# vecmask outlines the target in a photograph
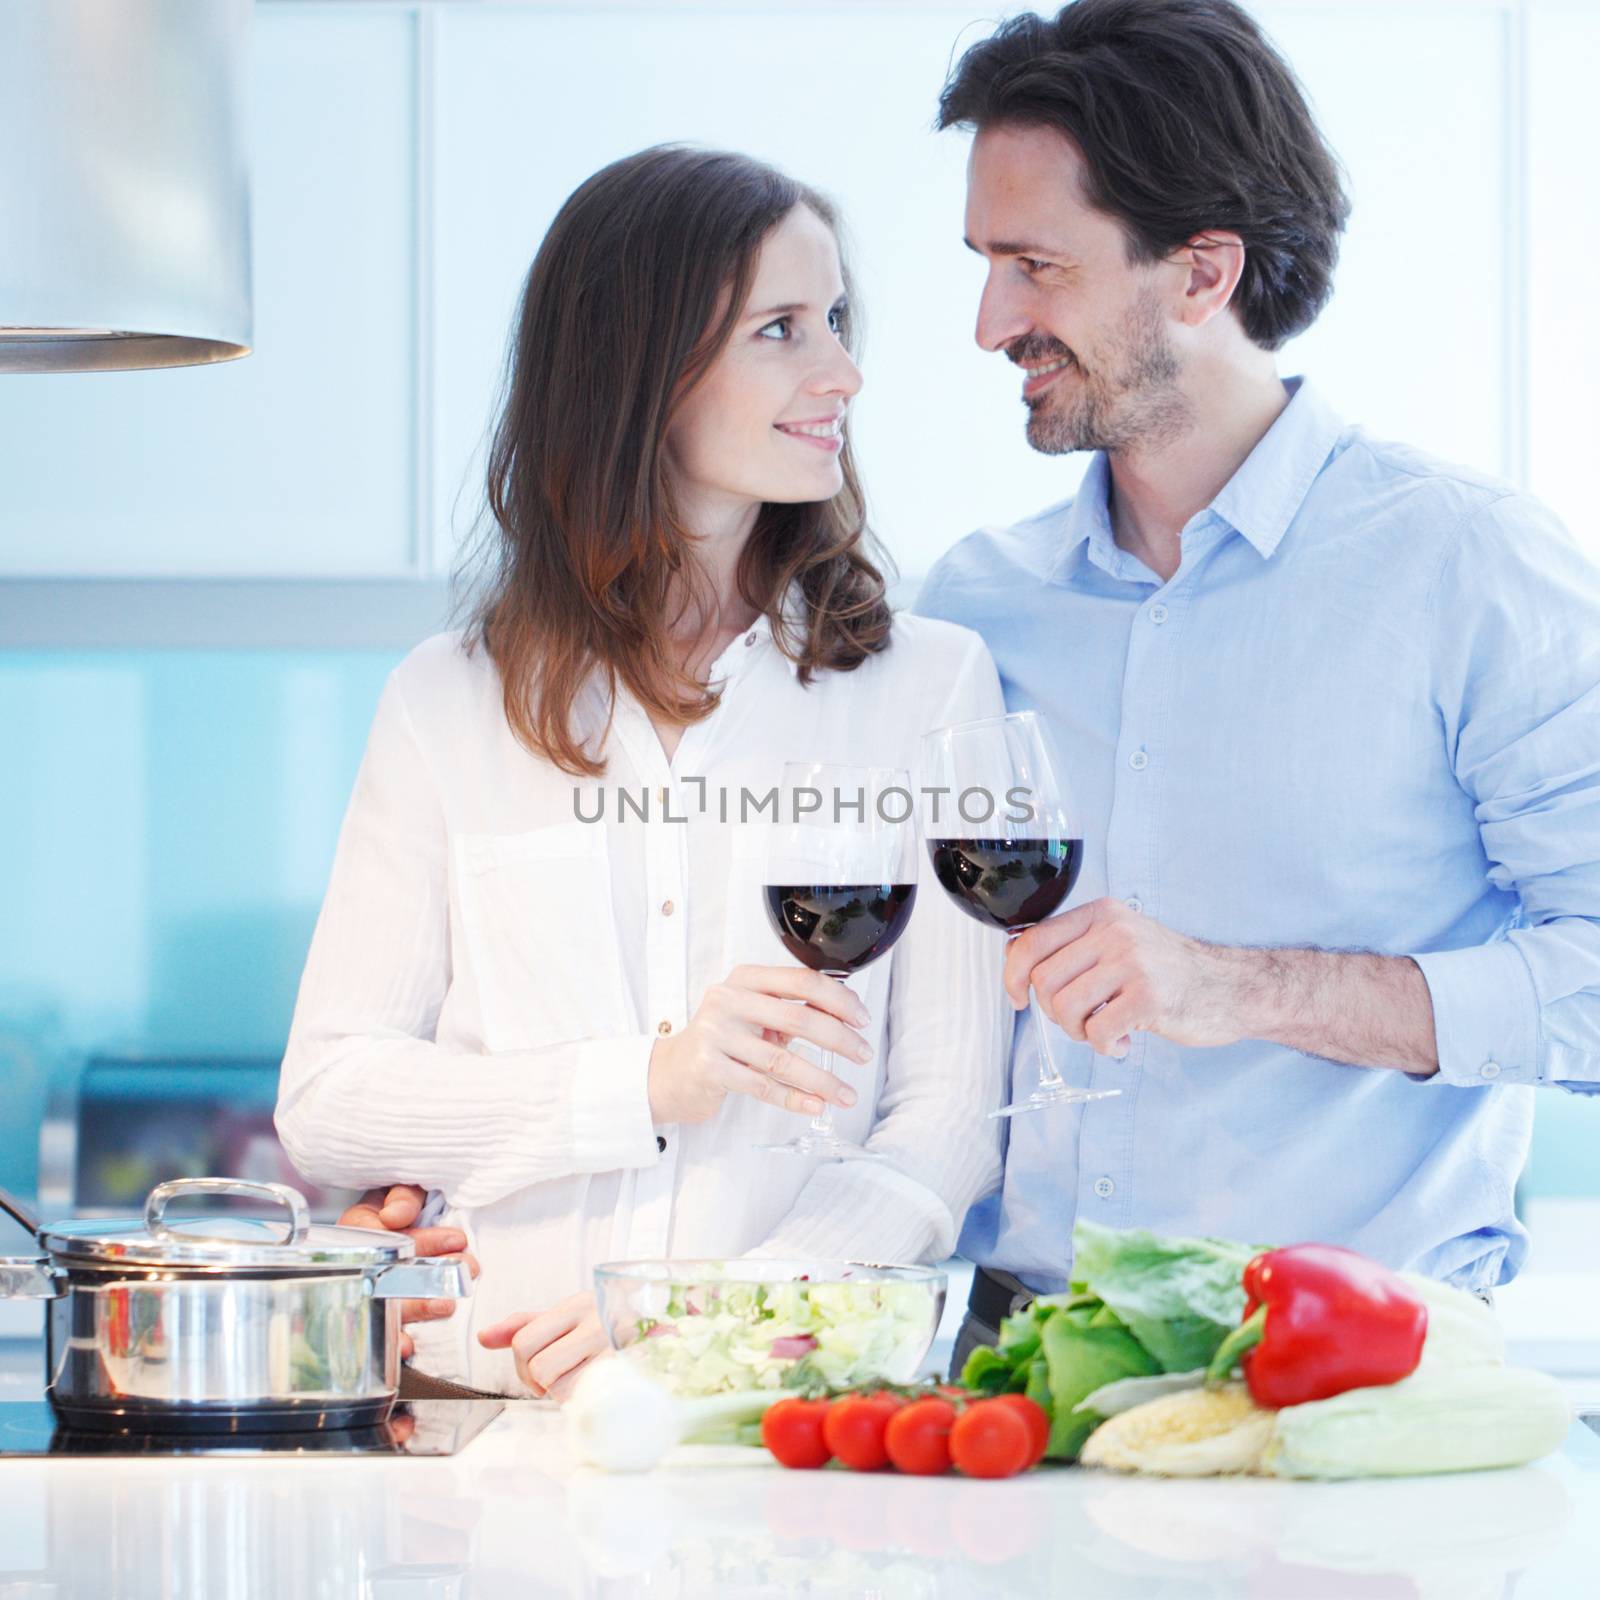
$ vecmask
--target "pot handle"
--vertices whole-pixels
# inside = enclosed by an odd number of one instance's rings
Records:
[[[195,1233],[178,1234],[165,1223],[164,1212],[173,1199],[202,1195],[230,1195],[264,1200],[284,1206],[289,1212],[289,1232],[278,1242],[285,1245],[297,1244],[305,1238],[310,1226],[309,1212],[304,1196],[288,1185],[239,1179],[206,1177],[176,1179],[159,1184],[148,1195],[145,1210],[145,1224],[152,1236],[158,1238],[195,1239]]]
[[[0,1259],[0,1299],[24,1299],[45,1300],[61,1298],[65,1292],[64,1275],[50,1265],[46,1258],[11,1257]]]
[[[472,1291],[472,1280],[464,1255],[402,1260],[373,1274],[371,1293],[374,1298],[468,1298]]]

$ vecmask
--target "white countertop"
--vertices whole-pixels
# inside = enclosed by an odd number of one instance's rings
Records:
[[[1057,1468],[1001,1483],[784,1470],[755,1450],[683,1449],[649,1475],[610,1476],[571,1467],[557,1414],[540,1404],[516,1403],[454,1458],[0,1460],[0,1598],[295,1600],[539,1600],[543,1597],[861,1596],[863,1600],[934,1597],[1042,1596],[1282,1600],[1567,1600],[1595,1592],[1600,1566],[1600,1438],[1576,1423],[1562,1452],[1530,1468],[1450,1477],[1329,1484],[1244,1480],[1172,1482]]]

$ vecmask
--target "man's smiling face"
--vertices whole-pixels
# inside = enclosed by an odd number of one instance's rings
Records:
[[[1186,276],[1177,263],[1130,263],[1125,232],[1116,219],[1090,206],[1084,197],[1083,160],[1068,138],[1048,128],[996,125],[977,132],[968,164],[966,243],[989,261],[989,273],[979,308],[976,337],[981,348],[1003,352],[1025,372],[1021,395],[1028,408],[1027,441],[1044,454],[1091,450],[1123,451],[1158,446],[1185,430],[1190,416],[1167,308]]]

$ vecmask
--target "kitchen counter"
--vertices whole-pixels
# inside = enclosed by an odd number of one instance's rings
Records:
[[[1592,1591],[1600,1563],[1600,1437],[1575,1423],[1562,1452],[1525,1469],[1422,1479],[1325,1484],[1245,1480],[1171,1482],[1055,1468],[1004,1483],[783,1470],[757,1451],[685,1447],[651,1474],[613,1477],[571,1467],[553,1408],[516,1402],[456,1458],[307,1458],[288,1460],[0,1460],[0,1596],[5,1600],[326,1597],[335,1600],[535,1600],[539,1597],[706,1596],[952,1597],[1045,1596],[1267,1600],[1502,1600],[1567,1600]]]

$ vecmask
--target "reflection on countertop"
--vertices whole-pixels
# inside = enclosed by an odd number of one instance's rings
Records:
[[[1053,1596],[1225,1600],[1503,1600],[1566,1600],[1589,1591],[1600,1562],[1600,1439],[1576,1424],[1562,1453],[1525,1469],[1428,1479],[1322,1484],[1245,1480],[1167,1482],[1057,1469],[1002,1483],[781,1470],[755,1451],[683,1448],[652,1474],[612,1477],[570,1466],[556,1413],[516,1402],[457,1458],[435,1459],[0,1461],[0,1595],[236,1598],[319,1594],[375,1600],[522,1600],[540,1596],[925,1597]]]

